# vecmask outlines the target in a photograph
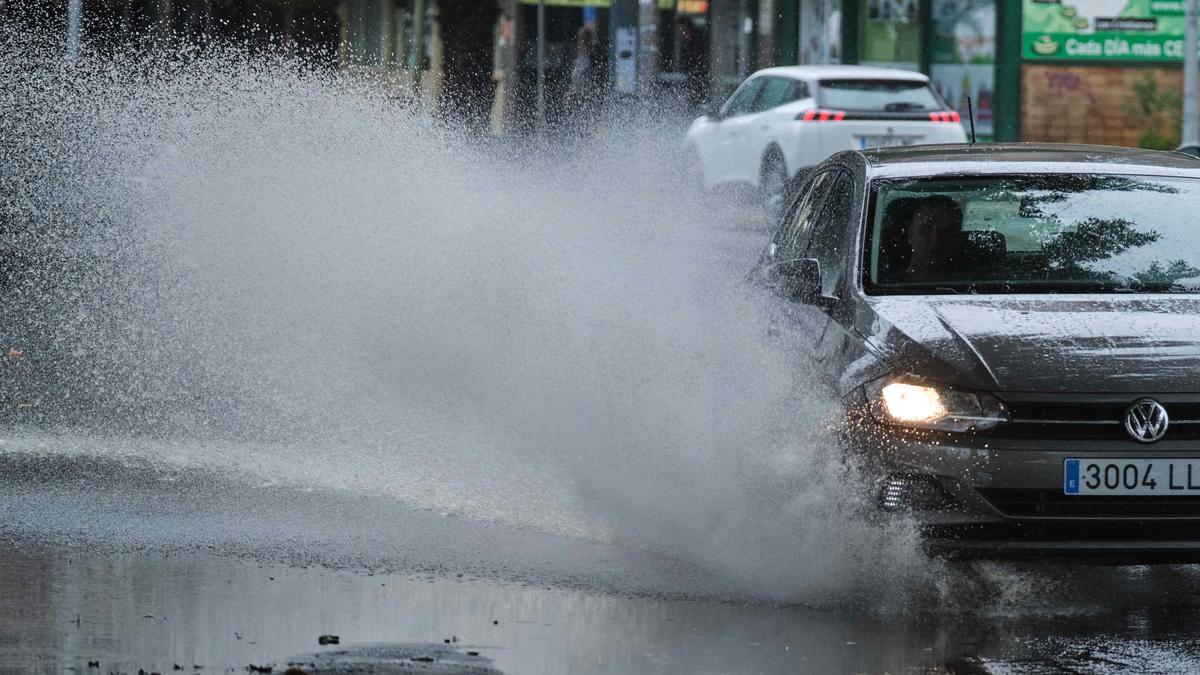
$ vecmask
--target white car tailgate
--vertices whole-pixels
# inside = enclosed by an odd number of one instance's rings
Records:
[[[869,148],[967,142],[967,137],[961,123],[937,121],[843,119],[836,121],[832,119],[824,122],[817,122],[822,153],[827,156],[843,150],[861,150]]]

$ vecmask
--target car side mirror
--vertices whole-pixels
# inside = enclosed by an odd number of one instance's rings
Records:
[[[777,264],[771,268],[770,277],[776,291],[780,296],[792,301],[808,304],[820,304],[822,284],[820,265],[816,259],[807,258],[788,261]]]

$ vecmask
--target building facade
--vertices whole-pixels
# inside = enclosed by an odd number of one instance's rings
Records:
[[[967,118],[966,97],[971,96],[979,137],[1003,141],[1081,142],[1171,149],[1179,142],[1185,0],[784,0],[774,15],[776,40],[773,63],[821,63],[876,64],[917,70],[929,74],[937,90]]]
[[[502,12],[495,28],[493,133],[528,132],[537,118],[552,126],[566,124],[580,112],[577,89],[581,69],[601,73],[606,104],[641,99],[676,105],[682,118],[722,101],[751,71],[771,65],[844,63],[881,65],[927,72],[940,94],[967,119],[972,111],[980,140],[1083,142],[1163,148],[1174,147],[1180,135],[1185,0],[541,0],[479,0],[499,2]],[[0,21],[20,17],[62,35],[67,54],[140,40],[185,40],[202,44],[215,39],[231,39],[257,50],[302,55],[315,64],[374,79],[400,96],[434,105],[440,92],[442,54],[455,46],[441,44],[435,0],[0,0]],[[542,14],[544,39],[538,49],[538,12]]]

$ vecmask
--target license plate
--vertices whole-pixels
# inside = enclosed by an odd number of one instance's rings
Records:
[[[860,149],[891,147],[912,145],[915,140],[914,137],[883,135],[885,136],[859,136],[858,138]]]
[[[1067,459],[1064,463],[1064,493],[1070,495],[1145,495],[1172,496],[1200,494],[1200,459]]]

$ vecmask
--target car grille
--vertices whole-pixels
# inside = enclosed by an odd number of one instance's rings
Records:
[[[979,492],[999,510],[1006,515],[1020,517],[1193,517],[1200,518],[1200,496],[1194,497],[1067,495],[1058,490],[1028,489],[985,489]]]
[[[1124,416],[1130,404],[1139,397],[1131,397],[1127,400],[1051,401],[1005,399],[1005,405],[1010,414],[1011,422],[978,434],[1011,438],[1130,440],[1124,428]],[[1200,439],[1200,403],[1189,401],[1171,401],[1164,397],[1159,399],[1168,412],[1170,423],[1167,438],[1178,440]]]

